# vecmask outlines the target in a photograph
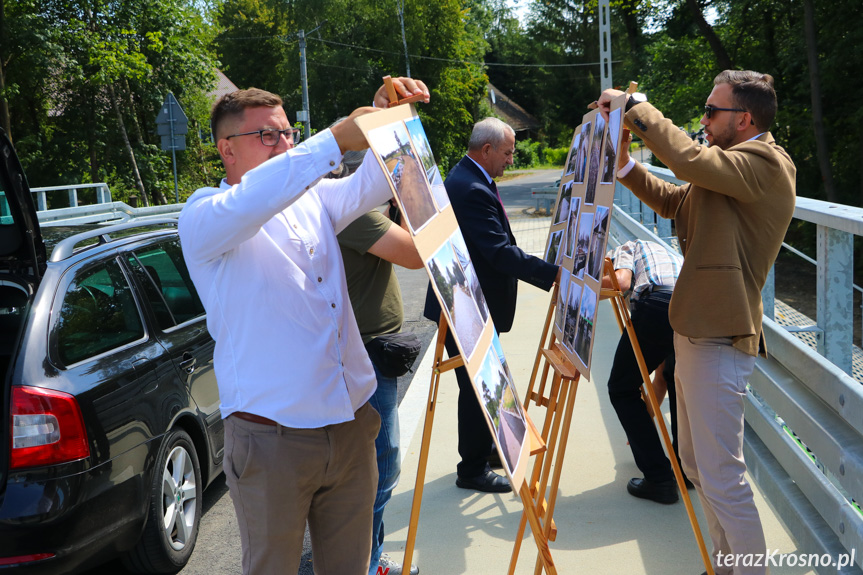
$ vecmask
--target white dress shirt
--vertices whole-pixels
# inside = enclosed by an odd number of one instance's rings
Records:
[[[361,339],[347,293],[342,260],[336,234],[357,217],[392,197],[386,177],[370,154],[353,177],[318,180],[340,162],[342,156],[331,132],[327,130],[246,173],[239,184],[198,189],[187,201],[178,222],[184,256],[207,313],[207,326],[216,343],[214,360],[223,418],[239,410],[265,417],[292,428],[314,428],[349,421],[376,390],[376,378]]]

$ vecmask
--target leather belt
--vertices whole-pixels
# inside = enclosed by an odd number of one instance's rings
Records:
[[[660,285],[651,284],[650,288],[648,289],[648,293],[672,293],[674,289],[674,286],[670,286]]]
[[[230,415],[249,422],[250,422],[272,426],[278,426],[278,423],[268,418],[253,414],[245,412],[235,412]]]

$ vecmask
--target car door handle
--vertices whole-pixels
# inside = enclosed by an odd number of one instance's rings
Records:
[[[188,374],[192,374],[196,368],[196,358],[189,352],[184,352],[181,360],[179,364],[180,368]]]

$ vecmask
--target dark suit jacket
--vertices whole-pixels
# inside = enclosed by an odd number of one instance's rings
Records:
[[[620,181],[664,218],[675,218],[684,261],[670,304],[670,320],[675,332],[688,337],[733,337],[735,347],[755,356],[761,347],[763,309],[761,292],[792,217],[795,204],[795,166],[786,151],[777,144],[770,132],[726,149],[698,145],[647,102],[632,107],[625,117],[625,123],[680,179],[691,183],[679,186],[660,180],[639,163]]]
[[[494,323],[500,333],[511,330],[515,312],[517,293],[517,280],[521,279],[547,291],[552,287],[559,267],[527,254],[517,246],[504,210],[496,194],[481,171],[471,159],[464,157],[450,172],[444,183]],[[424,313],[425,317],[437,321],[440,316],[440,307],[435,295],[429,285]]]

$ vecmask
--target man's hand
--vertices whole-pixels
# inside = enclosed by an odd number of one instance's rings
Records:
[[[342,154],[348,151],[360,151],[368,148],[368,143],[362,132],[355,122],[355,119],[363,115],[380,111],[372,107],[362,107],[353,111],[348,118],[332,127],[331,131],[336,140]]]
[[[406,77],[392,78],[393,85],[398,95],[400,100],[412,96],[422,94],[424,97],[423,102],[428,103],[430,99],[429,91],[425,84],[421,81]],[[381,85],[375,94],[374,99],[374,103],[375,107],[385,109],[389,106],[389,100],[385,85]]]
[[[612,101],[623,93],[622,91],[613,89],[606,89],[602,93],[597,101],[597,104],[601,114],[606,121],[608,121]]]
[[[632,141],[632,136],[630,130],[624,127],[622,135],[620,150],[618,156],[618,165],[617,169],[619,170],[625,167],[630,162],[630,154],[629,152]]]

